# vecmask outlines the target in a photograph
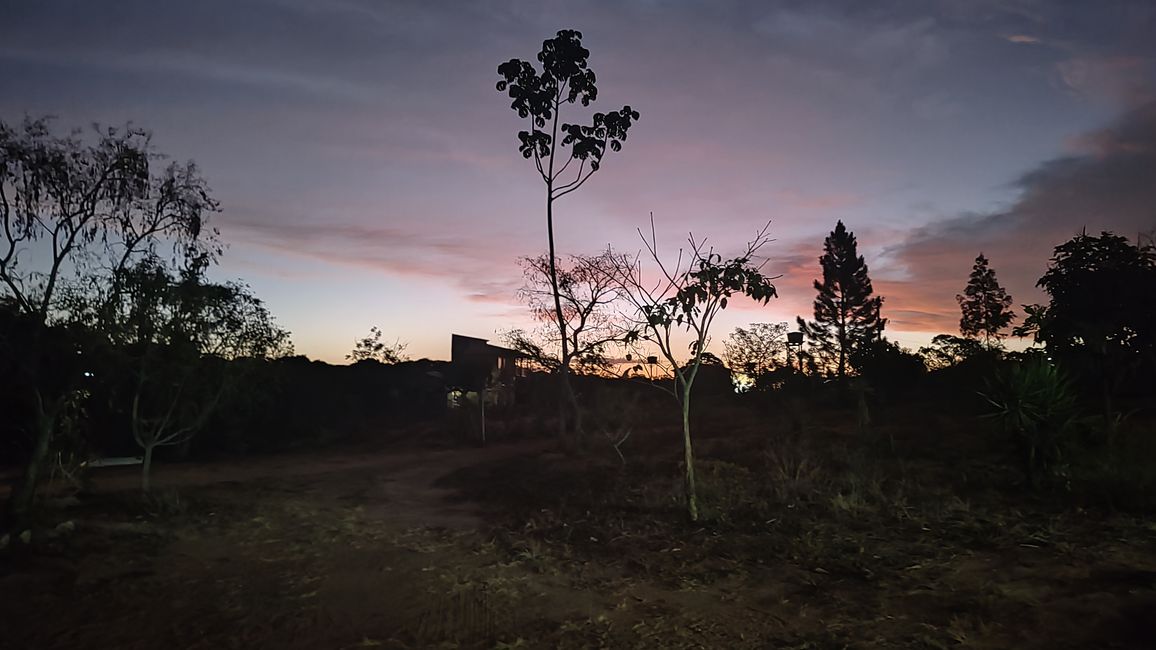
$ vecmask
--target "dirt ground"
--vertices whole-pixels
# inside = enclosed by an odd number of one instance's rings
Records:
[[[957,462],[922,448],[897,460],[889,453],[860,454],[843,442],[853,433],[825,429],[821,453],[791,437],[768,441],[761,431],[704,432],[700,443],[705,523],[688,525],[678,504],[677,437],[671,431],[644,432],[623,448],[628,465],[603,452],[576,458],[557,453],[549,441],[500,442],[484,449],[344,451],[289,455],[248,461],[158,466],[157,497],[142,505],[130,469],[109,469],[96,476],[90,493],[51,512],[60,529],[41,531],[30,547],[13,543],[0,558],[0,647],[33,649],[134,648],[840,648],[845,647],[1156,648],[1156,525],[1144,518],[1009,496],[999,471],[981,462]],[[889,444],[915,446],[895,424]]]

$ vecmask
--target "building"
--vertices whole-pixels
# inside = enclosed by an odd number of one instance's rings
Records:
[[[456,334],[452,334],[451,345],[451,375],[448,379],[451,400],[457,402],[473,393],[477,394],[484,393],[487,401],[494,404],[511,404],[514,399],[514,389],[517,379],[527,375],[526,356],[518,351],[490,344],[484,339]]]

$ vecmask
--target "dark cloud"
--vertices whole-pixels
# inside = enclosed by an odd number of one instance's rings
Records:
[[[1156,229],[1156,101],[1134,108],[1109,127],[1078,138],[1083,152],[1047,161],[1022,176],[1016,183],[1021,195],[1008,210],[992,214],[966,215],[917,228],[900,244],[885,251],[906,269],[908,279],[875,283],[896,312],[920,312],[892,317],[900,329],[952,330],[958,320],[958,311],[951,297],[962,290],[974,256],[983,251],[1018,303],[1035,302],[1042,297],[1034,285],[1045,269],[1054,247],[1085,228],[1088,232],[1111,231],[1131,238]]]

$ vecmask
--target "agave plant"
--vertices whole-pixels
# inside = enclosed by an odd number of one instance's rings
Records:
[[[992,410],[984,416],[994,420],[1002,431],[1013,439],[1021,453],[1025,473],[1032,485],[1038,487],[1044,479],[1067,481],[1069,457],[1078,420],[1076,399],[1071,379],[1042,355],[1037,355],[1022,362],[1006,366],[987,381],[986,392],[980,394],[989,404]]]

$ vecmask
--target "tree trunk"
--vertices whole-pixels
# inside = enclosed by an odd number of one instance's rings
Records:
[[[580,416],[577,409],[577,404],[569,376],[569,348],[557,277],[556,262],[556,253],[553,223],[553,188],[555,155],[557,151],[557,136],[560,107],[560,98],[556,97],[554,103],[550,156],[550,162],[544,178],[547,186],[547,218],[550,280],[561,343],[559,401],[559,417],[558,430],[559,438],[565,442],[567,430],[566,411],[568,403],[573,410],[576,425],[580,425]],[[580,426],[576,426],[576,434],[581,435]]]
[[[576,424],[579,418],[576,399],[570,382],[569,352],[565,321],[562,309],[557,277],[552,205],[552,181],[547,181],[547,215],[550,281],[554,300],[555,314],[560,335],[561,349],[559,372],[558,433],[560,439],[566,440],[567,430],[567,408],[573,411]],[[576,428],[576,433],[580,434],[580,430]],[[551,158],[551,172],[553,163]]]
[[[838,377],[841,382],[845,378],[847,349],[850,343],[846,331],[845,315],[842,312],[844,306],[840,305],[840,321],[838,331],[839,351]]]
[[[40,478],[48,458],[60,404],[54,404],[46,411],[40,391],[36,391],[36,438],[34,446],[21,478],[14,488],[9,498],[8,507],[8,521],[13,529],[23,526],[32,510],[39,484]]]
[[[481,430],[481,443],[483,447],[486,445],[486,419],[485,410],[486,390],[484,387],[480,393],[479,404],[480,408]]]
[[[152,458],[155,445],[149,444],[144,446],[144,453],[142,463],[141,485],[142,491],[146,495],[150,493],[151,486],[150,477]]]
[[[696,523],[699,519],[699,514],[694,467],[694,461],[690,429],[689,415],[690,411],[690,391],[688,386],[683,390],[682,409],[685,474],[685,486],[688,514],[691,521]]]
[[[575,440],[577,449],[581,450],[585,450],[585,438],[581,411],[571,378],[567,375],[566,382],[565,391],[567,395],[573,419],[573,426],[571,432]]]

